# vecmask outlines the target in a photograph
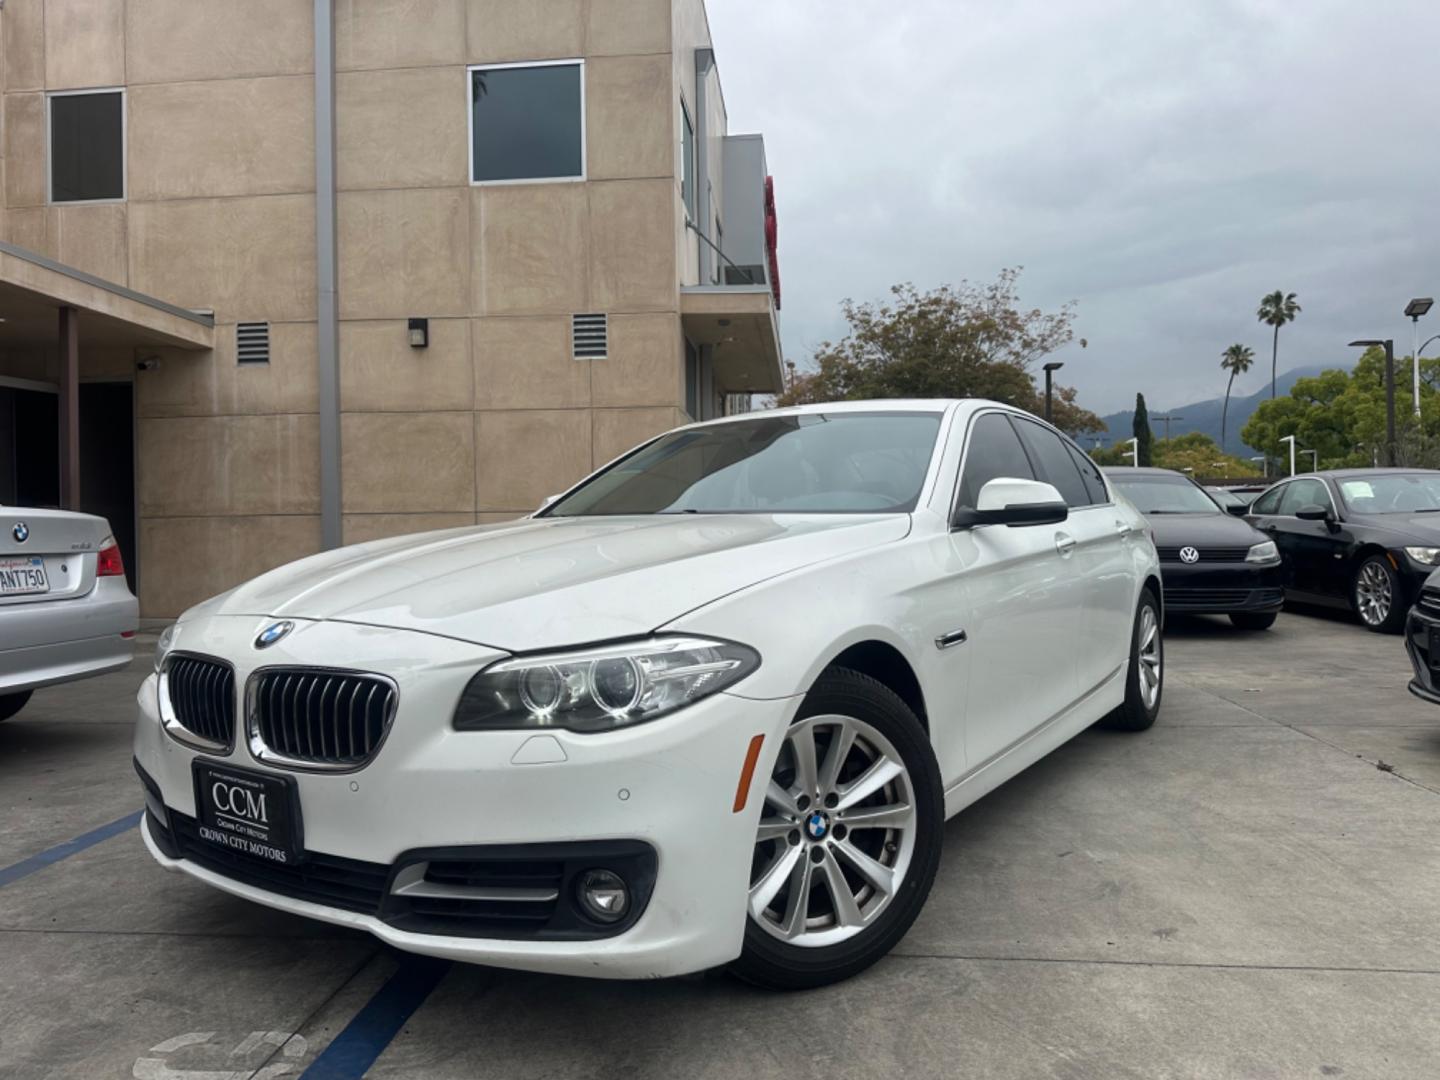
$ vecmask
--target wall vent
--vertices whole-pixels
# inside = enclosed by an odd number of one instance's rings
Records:
[[[255,364],[270,363],[270,345],[269,324],[265,322],[240,322],[236,327],[237,364]]]
[[[577,359],[602,359],[608,356],[608,323],[606,314],[577,314],[572,316],[572,336],[573,356]]]

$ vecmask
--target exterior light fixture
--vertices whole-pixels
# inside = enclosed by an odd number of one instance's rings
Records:
[[[1404,310],[1404,314],[1412,320],[1412,331],[1414,343],[1412,350],[1412,389],[1414,414],[1418,421],[1421,416],[1420,394],[1421,390],[1420,363],[1419,358],[1422,347],[1419,343],[1418,332],[1418,319],[1429,312],[1433,304],[1433,298],[1426,297],[1411,299]]]
[[[1045,392],[1044,417],[1047,422],[1052,421],[1053,401],[1053,372],[1063,367],[1064,362],[1052,361],[1044,364],[1043,369],[1045,376]]]
[[[408,321],[408,343],[413,348],[428,348],[428,318],[418,317],[410,317]]]

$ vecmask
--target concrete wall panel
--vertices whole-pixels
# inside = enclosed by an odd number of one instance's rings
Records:
[[[650,438],[687,422],[687,417],[677,408],[626,408],[622,409],[595,409],[594,414],[593,437],[593,458],[595,467],[599,468]]]
[[[676,190],[670,180],[627,180],[589,183],[591,298],[597,310],[617,312],[678,309],[679,294],[675,266]]]
[[[341,189],[401,188],[468,184],[465,73],[461,67],[435,67],[414,69],[341,73],[337,78],[337,183]]]
[[[216,328],[216,349],[210,354],[182,350],[156,350],[157,367],[136,373],[138,414],[142,417],[163,417],[292,413],[314,413],[318,411],[318,385],[316,377],[317,340],[315,323],[272,323],[270,329],[271,363],[238,365],[235,360],[235,325],[227,323]]]
[[[429,347],[419,350],[408,345],[406,320],[355,321],[341,323],[339,340],[341,399],[345,410],[356,412],[445,410],[470,410],[473,406],[473,372],[470,354],[469,321],[464,319],[432,319],[429,323]]]
[[[595,406],[632,406],[649,405],[679,407],[684,402],[683,344],[679,320],[674,314],[612,315],[609,321],[609,358],[591,362],[592,395]]]
[[[469,0],[467,12],[467,60],[472,63],[503,62],[575,57],[582,55],[584,36],[583,0],[524,0],[523,4],[510,0]]]
[[[135,289],[186,307],[214,309],[220,322],[266,319],[277,321],[314,320],[316,308],[314,202],[312,194],[131,203],[129,217],[130,284]]]
[[[8,91],[42,89],[45,83],[44,0],[8,0],[0,17],[3,21],[4,73],[4,88]]]
[[[305,73],[313,70],[313,8],[311,3],[283,0],[126,0],[126,42],[129,84]]]
[[[424,413],[347,413],[342,416],[342,468],[343,506],[346,513],[449,512],[473,513],[475,502],[475,452],[473,414],[468,412]]]
[[[671,61],[667,55],[649,56],[600,58],[588,62],[586,92],[588,175],[593,179],[676,177],[676,153]]]
[[[140,520],[139,571],[141,611],[145,617],[175,617],[194,604],[274,568],[320,550],[320,520],[318,516],[290,515],[286,516],[147,518]]]
[[[568,314],[587,311],[591,302],[587,285],[587,186],[583,182],[479,187],[472,190],[472,204],[478,205],[477,238],[473,253],[474,308],[477,314]]]
[[[5,169],[5,202],[8,207],[40,206],[47,201],[45,146],[45,98],[44,93],[4,94],[3,126]]]
[[[336,65],[338,70],[416,67],[465,62],[465,0],[335,0]]]
[[[590,0],[588,7],[586,54],[590,56],[664,53],[670,50],[672,27],[672,0]]]
[[[400,318],[410,316],[434,317],[469,314],[469,200],[465,188],[342,192],[338,205],[340,292],[340,314],[343,319]]]
[[[309,514],[319,512],[318,418],[314,416],[277,415],[273,416],[231,416],[140,419],[138,426],[138,458],[137,481],[141,516],[148,518],[272,514]]]
[[[583,408],[590,404],[591,368],[595,361],[573,359],[569,318],[562,316],[535,317],[489,317],[473,321],[475,400],[478,409],[530,409]]]
[[[47,87],[52,90],[122,85],[126,82],[124,36],[124,0],[45,0],[44,12],[45,26],[44,52]]]
[[[591,414],[589,410],[521,410],[475,413],[477,511],[523,514],[534,511],[546,497],[563,491],[591,471]]]
[[[129,94],[129,198],[133,201],[314,191],[313,79],[308,76],[219,80],[135,87]]]

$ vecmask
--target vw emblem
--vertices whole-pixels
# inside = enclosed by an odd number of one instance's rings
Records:
[[[13,526],[12,535],[17,543],[23,543],[28,539],[30,532],[27,524],[23,522],[18,522]]]
[[[823,839],[829,831],[829,822],[826,814],[817,811],[813,813],[806,819],[805,828],[810,838],[817,841]]]
[[[264,649],[276,643],[290,633],[294,628],[294,622],[287,620],[273,623],[263,629],[257,636],[254,642],[254,647],[258,649]]]
[[[1200,558],[1200,554],[1196,548],[1192,546],[1185,546],[1180,549],[1179,554],[1181,561],[1188,564],[1192,564],[1198,562]]]

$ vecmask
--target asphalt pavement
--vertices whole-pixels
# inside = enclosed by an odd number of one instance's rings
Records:
[[[1161,719],[1147,734],[1088,732],[950,821],[940,874],[926,911],[892,956],[851,982],[805,994],[770,995],[716,974],[656,983],[597,982],[416,961],[357,934],[257,907],[156,867],[134,828],[141,797],[128,752],[135,692],[149,665],[148,654],[123,673],[41,692],[0,734],[0,1078],[41,1078],[456,1077],[537,1078],[648,1077],[840,1080],[847,1077],[1144,1078],[1432,1077],[1440,1070],[1440,710],[1406,694],[1409,667],[1400,638],[1375,636],[1339,615],[1286,613],[1270,632],[1238,633],[1223,619],[1174,620],[1167,629],[1167,683]]]

